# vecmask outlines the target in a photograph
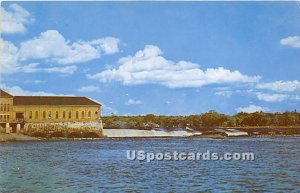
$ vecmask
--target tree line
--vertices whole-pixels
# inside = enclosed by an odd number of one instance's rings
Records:
[[[206,127],[243,127],[280,126],[300,126],[300,114],[296,110],[291,112],[287,111],[282,113],[277,112],[275,113],[258,112],[250,113],[241,112],[237,114],[233,115],[228,115],[219,113],[215,111],[211,111],[201,114],[197,115],[181,116],[166,116],[150,114],[137,116],[118,116],[114,115],[102,117],[103,124],[104,128],[133,128],[140,129],[147,128],[162,127],[168,129],[179,127],[183,128],[188,127],[194,129]]]

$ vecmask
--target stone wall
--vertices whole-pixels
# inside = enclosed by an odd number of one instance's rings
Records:
[[[38,133],[43,133],[46,135],[50,135],[56,132],[62,132],[68,135],[75,132],[85,133],[92,132],[96,133],[100,136],[103,136],[103,132],[102,123],[101,121],[96,121],[94,122],[61,122],[57,123],[57,122],[37,123],[25,123],[24,128],[20,131],[23,133],[28,135],[32,135],[35,133],[40,132]]]

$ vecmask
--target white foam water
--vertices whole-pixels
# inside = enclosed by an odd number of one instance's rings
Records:
[[[167,132],[169,131],[155,130],[146,130],[128,129],[103,129],[104,135],[108,137],[151,137],[186,137],[193,136],[196,134],[202,134],[200,133],[188,132],[183,130],[181,131],[173,131]]]

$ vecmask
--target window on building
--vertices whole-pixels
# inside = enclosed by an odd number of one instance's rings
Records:
[[[6,111],[6,104],[4,104],[4,108],[3,111]]]
[[[7,121],[9,121],[9,115],[7,115]]]
[[[3,104],[1,104],[1,111],[3,111]]]
[[[76,111],[76,119],[80,118],[79,117],[79,113],[80,112]]]
[[[98,118],[98,112],[96,110],[95,114],[95,118]]]
[[[49,111],[48,114],[48,118],[51,119],[52,117],[51,111]]]
[[[38,119],[38,111],[36,111],[35,114],[35,119]]]
[[[83,120],[84,118],[84,111],[82,111],[81,116]]]
[[[88,111],[88,118],[91,118],[91,111]]]
[[[58,119],[59,115],[58,111],[56,111],[56,117],[55,115],[56,119]]]
[[[29,119],[32,119],[32,111],[30,111],[29,114]]]
[[[46,119],[46,113],[47,112],[43,111],[43,119]]]
[[[7,111],[10,111],[10,106],[11,105],[7,104]]]
[[[69,119],[73,118],[72,117],[72,114],[70,110],[69,112]]]
[[[6,122],[6,115],[2,116],[4,117],[4,122]]]
[[[64,111],[63,111],[63,118],[64,120],[66,116],[66,112]]]
[[[3,118],[1,114],[0,116],[0,121],[1,123]]]

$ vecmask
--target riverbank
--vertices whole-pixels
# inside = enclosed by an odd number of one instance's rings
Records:
[[[36,137],[33,137],[21,134],[10,134],[0,133],[0,143],[3,142],[9,142],[24,141],[39,141],[40,139]]]
[[[34,142],[38,141],[42,142],[47,141],[76,141],[93,140],[97,140],[101,139],[100,137],[94,138],[77,138],[59,137],[34,137],[22,134],[18,134],[14,133],[12,134],[8,134],[0,133],[0,143],[13,142]]]
[[[217,134],[215,135],[205,135],[185,136],[156,136],[136,137],[111,137],[91,138],[76,138],[56,137],[50,137],[46,138],[42,137],[34,137],[22,134],[8,134],[0,133],[0,143],[15,142],[35,142],[56,141],[80,141],[108,139],[138,139],[147,138],[151,139],[156,138],[205,138],[216,139],[237,138],[270,138],[291,137],[300,137],[300,135],[299,134],[291,135],[269,135],[263,134],[265,135],[245,136],[240,136],[230,137],[222,135]]]

